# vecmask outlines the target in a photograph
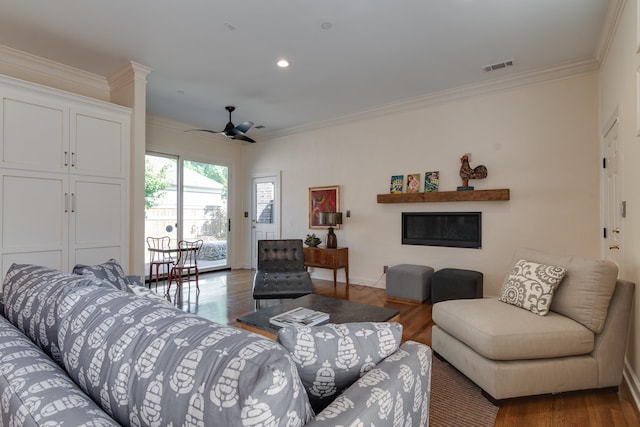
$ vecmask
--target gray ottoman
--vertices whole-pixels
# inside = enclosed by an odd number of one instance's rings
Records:
[[[428,266],[405,264],[400,264],[388,268],[386,275],[386,293],[387,297],[405,300],[415,301],[421,303],[430,297],[431,289],[431,282],[434,269]]]
[[[470,299],[483,297],[483,274],[477,271],[449,268],[445,268],[437,271],[433,274],[431,290],[431,302],[434,303],[447,300],[458,299]]]

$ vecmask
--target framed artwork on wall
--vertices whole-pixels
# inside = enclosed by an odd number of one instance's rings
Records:
[[[309,229],[327,229],[329,226],[320,225],[319,220],[319,212],[340,212],[340,187],[336,185],[334,186],[310,187],[309,192],[308,212],[309,214]],[[341,225],[335,225],[333,229],[339,229]]]

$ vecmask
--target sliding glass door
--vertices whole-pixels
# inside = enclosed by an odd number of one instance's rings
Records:
[[[179,240],[203,240],[204,244],[197,263],[201,271],[228,267],[227,255],[228,249],[227,245],[229,225],[228,218],[228,167],[183,159],[179,157],[150,153],[146,155],[145,182],[145,238],[167,236],[171,238],[172,246],[176,246]],[[149,261],[148,251],[145,260]]]

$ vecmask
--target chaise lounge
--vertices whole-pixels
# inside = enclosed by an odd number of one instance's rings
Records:
[[[592,389],[606,389],[614,391],[621,384],[631,307],[635,285],[629,281],[617,280],[618,267],[610,261],[551,255],[528,249],[519,249],[513,259],[514,267],[503,285],[500,298],[443,301],[434,305],[433,310],[432,348],[436,354],[443,358],[482,388],[485,394],[495,405],[504,399],[534,395]],[[526,289],[517,284],[534,283],[531,276],[534,270],[521,267],[539,264],[546,268],[545,272],[565,270],[557,285],[557,291],[544,292],[544,285],[537,284]],[[512,293],[526,307],[520,307],[508,294]],[[545,305],[548,310],[547,315],[542,315]],[[522,274],[529,275],[527,280],[522,279]]]

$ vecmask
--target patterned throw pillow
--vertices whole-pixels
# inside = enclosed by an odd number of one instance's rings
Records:
[[[55,313],[67,289],[77,287],[96,286],[95,282],[89,277],[66,273],[48,267],[28,264],[12,264],[6,274],[3,287],[4,297],[4,314],[7,319],[42,349],[54,360],[61,365],[62,361],[57,342],[58,324],[55,317]]]
[[[506,278],[501,289],[500,296],[501,301],[520,307],[542,316],[548,314],[552,301],[553,295],[564,277],[566,273],[566,269],[524,260],[519,260],[514,266],[511,272]]]
[[[398,348],[402,335],[402,325],[398,323],[383,323],[361,322],[359,323],[333,324],[311,327],[286,327],[279,330],[277,339],[290,353],[296,365],[314,411],[318,413],[334,400],[338,395]]]
[[[73,270],[74,274],[89,276],[96,279],[104,281],[111,284],[120,290],[127,291],[128,279],[121,265],[115,259],[111,259],[101,265],[91,266],[80,264],[76,265]]]

